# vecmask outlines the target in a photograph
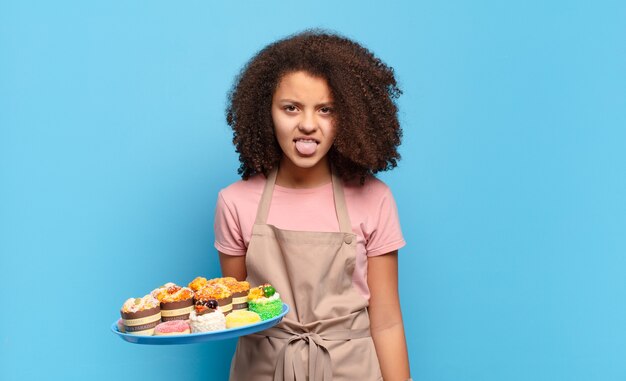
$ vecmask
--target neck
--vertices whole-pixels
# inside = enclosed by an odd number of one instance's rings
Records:
[[[294,164],[284,157],[281,161],[276,180],[277,185],[289,188],[312,188],[326,184],[331,181],[331,175],[330,166],[327,160],[323,160],[319,162],[314,166],[309,168],[303,168],[295,166]]]

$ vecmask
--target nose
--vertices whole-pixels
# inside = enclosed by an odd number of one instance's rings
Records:
[[[316,131],[317,127],[317,121],[313,112],[303,112],[299,123],[298,128],[301,132],[306,134],[310,134]]]

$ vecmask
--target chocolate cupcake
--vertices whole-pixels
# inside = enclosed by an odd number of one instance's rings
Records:
[[[156,326],[161,322],[160,302],[153,295],[147,295],[142,298],[131,298],[126,301],[122,307],[120,312],[124,329],[127,334],[138,335],[152,335]]]

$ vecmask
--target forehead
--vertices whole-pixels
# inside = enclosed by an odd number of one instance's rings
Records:
[[[298,100],[296,101],[323,103],[332,101],[332,95],[326,79],[322,77],[312,75],[304,71],[297,71],[285,74],[279,81],[273,97],[275,101],[279,101],[283,99]]]

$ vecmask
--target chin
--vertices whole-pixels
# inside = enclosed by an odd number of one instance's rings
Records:
[[[302,169],[308,169],[316,167],[319,163],[319,161],[313,162],[315,163],[307,162],[302,162],[297,161],[293,163],[294,165],[295,166]]]
[[[323,158],[319,158],[314,156],[312,157],[291,157],[293,158],[287,157],[287,158],[291,165],[298,168],[303,169],[308,169],[313,168],[321,164]]]

